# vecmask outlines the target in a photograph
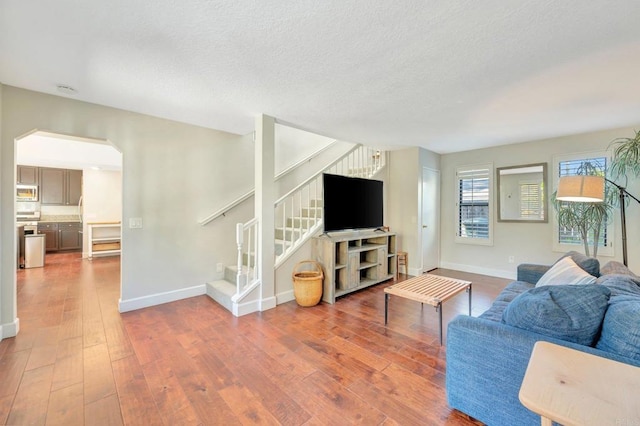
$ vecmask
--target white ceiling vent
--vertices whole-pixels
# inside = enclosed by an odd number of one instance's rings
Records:
[[[58,91],[64,94],[71,95],[75,95],[79,92],[76,89],[70,86],[62,84],[59,84],[56,86]]]

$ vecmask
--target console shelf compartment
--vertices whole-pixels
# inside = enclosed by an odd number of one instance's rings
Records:
[[[331,304],[335,303],[336,298],[347,294],[391,279],[395,276],[396,262],[396,234],[388,232],[368,231],[344,232],[314,237],[312,249],[313,256],[323,267],[325,276],[322,300]]]

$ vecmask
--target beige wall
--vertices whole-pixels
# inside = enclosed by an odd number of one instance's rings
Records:
[[[422,171],[424,167],[434,170],[440,170],[440,155],[422,148],[415,147],[390,152],[389,170],[388,209],[388,221],[391,231],[398,233],[396,249],[408,252],[409,259],[409,273],[413,275],[420,274],[423,270],[422,259],[421,218],[422,214],[421,191]]]
[[[593,151],[606,150],[610,142],[616,137],[631,137],[635,134],[631,127],[613,130],[582,134],[445,155],[441,156],[441,266],[444,267],[499,276],[515,277],[517,263],[553,263],[561,254],[552,250],[553,232],[552,220],[548,223],[512,223],[496,222],[497,215],[494,215],[494,246],[484,246],[455,243],[456,209],[455,169],[459,166],[493,162],[494,168],[501,167],[542,162],[549,163],[549,194],[555,190],[553,186],[552,171],[554,156]],[[640,246],[634,243],[640,238],[640,204],[632,202],[627,210],[627,225],[629,256],[629,266],[636,271],[640,271]],[[621,246],[620,225],[618,219],[619,211],[615,210],[614,257],[599,256],[601,264],[613,259],[621,261]],[[636,196],[640,193],[640,183],[637,179],[630,181],[629,191]],[[514,256],[514,263],[508,263],[509,256]],[[550,205],[549,214],[555,216],[555,212]]]
[[[123,220],[126,226],[130,217],[143,218],[143,229],[123,228],[122,285],[122,302],[143,303],[161,299],[144,300],[159,294],[174,297],[188,296],[201,287],[216,275],[216,263],[232,264],[234,257],[234,223],[253,217],[250,209],[240,208],[220,220],[203,227],[197,221],[253,187],[253,142],[251,137],[244,137],[101,106],[1,85],[2,91],[1,139],[0,234],[2,261],[0,312],[2,324],[11,324],[16,317],[15,300],[15,269],[12,257],[15,242],[13,189],[15,180],[15,139],[35,129],[111,141],[123,154]]]
[[[0,278],[0,324],[8,324],[9,335],[17,312],[15,305],[15,268],[11,260],[15,245],[14,226],[15,139],[34,130],[38,130],[108,141],[123,153],[122,197],[123,244],[122,265],[122,306],[128,309],[193,295],[204,291],[204,283],[221,277],[216,270],[217,264],[234,265],[236,260],[235,241],[235,223],[249,220],[253,215],[253,197],[204,227],[198,225],[199,221],[252,189],[254,185],[254,148],[253,135],[240,136],[55,96],[0,85],[0,106],[4,112],[0,117],[1,145],[0,156],[1,166],[0,251],[3,263]],[[277,189],[282,193],[350,148],[353,144],[338,142],[276,183]],[[303,137],[297,150],[280,149],[279,164],[283,167],[299,159],[301,152],[317,152],[317,139]],[[284,278],[276,290],[288,296],[292,287],[290,278]],[[128,229],[129,218],[143,218],[143,229]],[[113,208],[106,214],[103,207],[98,206],[100,215],[114,216]],[[85,199],[85,212],[90,213],[91,208]],[[87,174],[85,182],[90,184],[92,177]],[[300,253],[308,258],[309,249]]]

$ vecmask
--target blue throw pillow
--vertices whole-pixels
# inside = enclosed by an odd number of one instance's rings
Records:
[[[602,321],[606,311],[611,291],[606,287],[594,284],[586,285],[561,285],[537,287],[527,291],[518,296],[508,305],[503,314],[502,322],[509,325],[559,339],[589,346],[594,344],[599,332]]]
[[[596,346],[599,349],[610,352],[633,359],[640,360],[640,299],[627,297],[618,302],[613,303],[613,299],[604,318],[601,336]]]

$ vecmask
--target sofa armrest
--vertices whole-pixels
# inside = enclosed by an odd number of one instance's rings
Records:
[[[449,323],[447,331],[446,391],[449,405],[488,425],[538,425],[540,421],[538,416],[523,406],[518,399],[519,390],[533,346],[538,339],[526,332],[498,322],[466,316],[458,316]]]
[[[520,264],[517,268],[517,280],[527,282],[532,284],[536,284],[541,277],[552,267],[547,265],[525,264]]]

